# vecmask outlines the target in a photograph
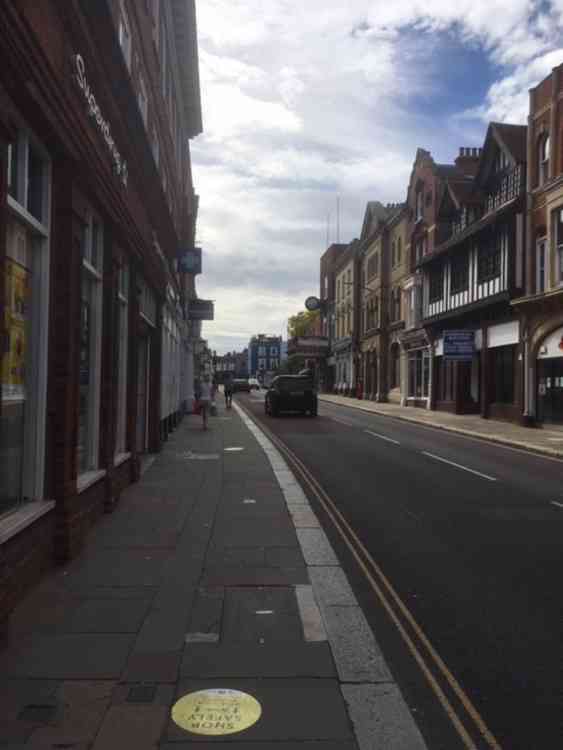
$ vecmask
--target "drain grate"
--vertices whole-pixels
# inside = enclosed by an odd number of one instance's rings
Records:
[[[148,684],[146,685],[137,685],[130,688],[128,693],[127,702],[138,703],[152,703],[156,693],[156,686]]]
[[[17,716],[18,720],[26,721],[34,723],[42,723],[47,724],[54,720],[57,712],[57,704],[28,704],[21,710]]]

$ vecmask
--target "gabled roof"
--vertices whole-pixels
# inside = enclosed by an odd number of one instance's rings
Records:
[[[363,241],[373,234],[378,229],[379,225],[387,219],[388,215],[388,210],[380,201],[369,201],[366,206],[366,210],[364,215],[364,219],[360,236],[360,240]]]
[[[509,158],[516,164],[521,163],[525,163],[527,159],[527,127],[523,125],[516,125],[504,123],[491,122],[488,127],[482,152],[478,171],[476,177],[476,181],[480,183],[486,179],[490,171],[495,155],[495,146],[504,150]]]

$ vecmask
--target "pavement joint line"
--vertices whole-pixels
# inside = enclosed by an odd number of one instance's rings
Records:
[[[478,471],[449,460],[426,451],[421,451],[422,454],[442,462],[460,469],[471,473],[491,481],[497,481],[497,479]]]
[[[318,607],[315,600],[322,602],[320,590],[316,590],[314,583],[309,587],[319,614],[321,625],[325,632],[339,676],[339,684],[342,696],[348,708],[348,712],[358,746],[363,750],[371,750],[371,746],[362,741],[362,727],[353,720],[352,712],[360,707],[349,702],[342,688],[356,688],[365,682],[365,676],[358,676],[358,680],[347,680],[351,684],[344,685],[342,677],[347,668],[346,657],[341,656],[341,648],[337,642],[336,633],[329,630],[323,611],[330,607],[334,612],[341,609],[330,605]],[[293,524],[307,568],[326,567],[340,568],[347,582],[347,578],[326,535],[322,529],[299,529]],[[291,490],[296,486],[303,492],[304,491],[280,453],[257,425],[238,404],[232,404],[242,421],[254,436],[263,449],[283,492],[286,488],[287,474],[291,477]],[[390,680],[385,679],[382,684],[394,686],[404,715],[401,728],[409,737],[409,741],[416,739],[413,748],[420,750],[428,750],[398,685],[390,676]],[[324,559],[313,565],[308,561],[308,555],[303,542],[304,531],[310,535],[312,531],[322,543],[321,555]],[[366,620],[367,631],[374,650],[379,656],[388,673],[384,656]],[[353,603],[345,609],[358,611],[365,621],[364,613],[352,592]],[[306,626],[304,618],[305,611],[299,605],[299,596],[295,590],[304,633]],[[285,468],[279,471],[274,468],[274,456]],[[388,715],[389,727],[393,726],[393,718]],[[372,681],[371,685],[380,684]],[[375,703],[372,708],[375,712]]]
[[[391,443],[398,445],[400,445],[400,442],[396,440],[375,432],[368,430],[364,430],[365,433]]]

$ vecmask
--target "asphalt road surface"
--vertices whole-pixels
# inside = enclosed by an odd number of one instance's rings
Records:
[[[322,486],[391,583],[421,629],[503,750],[546,750],[563,746],[563,462],[332,404],[320,403],[317,419],[292,414],[276,418],[264,416],[262,394],[237,395],[237,400],[296,455]],[[320,508],[318,514],[347,572],[379,642],[431,748],[471,747],[463,743],[392,623],[374,597],[362,571]],[[481,738],[474,747],[495,748],[494,741]]]

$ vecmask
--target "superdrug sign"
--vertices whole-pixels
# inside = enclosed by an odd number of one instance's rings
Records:
[[[93,119],[104,140],[112,158],[114,172],[119,178],[124,186],[127,186],[128,176],[128,170],[126,161],[122,158],[120,153],[111,134],[109,122],[104,118],[91,87],[86,77],[84,60],[80,54],[75,54],[72,59],[74,70],[74,79],[82,93],[87,104],[89,116]]]

